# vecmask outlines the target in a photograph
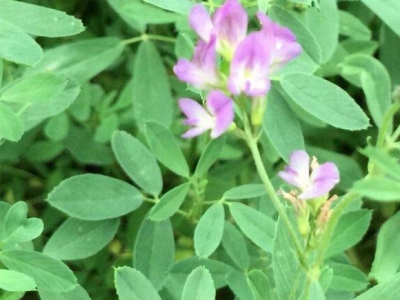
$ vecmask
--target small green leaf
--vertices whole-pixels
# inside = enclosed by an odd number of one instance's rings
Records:
[[[146,125],[146,129],[145,133],[151,150],[156,157],[162,164],[175,173],[181,176],[185,177],[189,177],[189,169],[187,163],[180,147],[174,136],[170,130],[164,126],[156,122],[148,122]]]
[[[201,258],[206,258],[210,256],[216,249],[219,245],[221,241],[223,232],[225,215],[224,212],[224,208],[222,203],[218,203],[213,205],[203,214],[198,223],[195,229],[194,234],[194,246],[197,257],[198,256]]]
[[[385,152],[385,150],[380,148],[370,146],[366,148],[359,151],[365,155],[377,166],[386,174],[391,176],[396,180],[400,181],[400,166],[398,160],[394,157]]]
[[[373,176],[375,177],[366,178],[355,183],[353,190],[368,198],[376,201],[380,201],[384,202],[389,201],[393,201],[400,202],[400,182],[387,177],[379,176]]]
[[[359,130],[367,128],[369,124],[368,118],[358,105],[355,102],[344,90],[324,79],[311,75],[300,73],[293,73],[283,75],[280,81],[284,90],[291,98],[295,103],[315,117],[335,127],[350,130]]]
[[[0,260],[6,267],[12,270],[23,273],[33,278],[39,288],[47,291],[58,292],[65,292],[73,290],[76,287],[77,281],[72,271],[63,263],[42,253],[32,251],[12,250],[5,250],[0,253]]]
[[[162,189],[162,177],[160,169],[154,156],[140,141],[128,133],[121,131],[116,131],[113,136],[112,141],[112,148],[118,162],[125,172],[132,180],[146,191],[156,195],[160,193]]]
[[[20,117],[10,109],[7,105],[0,103],[0,139],[3,138],[16,142],[21,138],[24,132],[24,125]]]
[[[376,14],[395,32],[400,36],[400,20],[398,16],[398,12],[400,11],[400,2],[396,0],[387,0],[383,1],[379,0],[360,0]]]
[[[60,11],[36,5],[16,1],[0,0],[0,18],[13,24],[29,34],[48,37],[60,37],[74,35],[83,31],[84,27],[81,21]]]
[[[43,290],[40,289],[38,290],[40,297],[41,300],[91,300],[90,296],[88,294],[85,289],[84,289],[79,285],[77,285],[75,289],[71,291],[62,293],[56,293]]]
[[[193,270],[189,275],[186,281],[183,291],[182,300],[215,300],[216,293],[213,280],[209,271],[205,267],[200,266]]]
[[[108,67],[120,56],[124,49],[124,45],[119,39],[112,37],[101,38],[87,39],[63,45],[46,51],[42,61],[33,68],[27,71],[28,75],[47,72],[59,74],[75,80],[82,84],[90,79]]]
[[[268,93],[267,106],[263,119],[263,129],[273,146],[282,158],[287,162],[291,153],[295,150],[301,149],[305,150],[304,138],[298,117],[296,115],[279,92],[274,88]]]
[[[160,198],[160,199],[157,203],[152,209],[149,215],[149,219],[153,221],[162,221],[167,219],[174,215],[179,209],[181,205],[185,199],[189,191],[189,183],[185,183],[181,185],[170,190]]]
[[[218,158],[221,151],[225,144],[226,139],[226,135],[216,139],[211,140],[207,145],[201,155],[195,170],[195,174],[202,176],[206,173],[207,173],[209,169],[214,163]]]
[[[355,16],[345,11],[341,10],[339,11],[340,23],[340,34],[343,35],[350,37],[357,40],[370,40],[371,38],[371,32],[367,26],[360,20]]]
[[[47,137],[54,141],[60,141],[64,139],[68,134],[69,124],[70,126],[69,119],[69,118],[67,114],[63,112],[63,113],[53,117],[47,122],[45,126],[44,131]]]
[[[333,270],[333,275],[331,285],[328,287],[331,289],[345,291],[350,291],[355,292],[360,291],[366,288],[368,284],[368,277],[357,268],[353,266],[339,263],[329,263],[329,265]]]
[[[235,270],[231,272],[230,272],[226,279],[227,282],[229,287],[236,296],[241,299],[249,299],[253,300],[253,293],[250,286],[248,279],[245,273]]]
[[[359,210],[351,211],[342,215],[339,219],[338,223],[333,233],[333,236],[329,245],[326,257],[330,257],[336,254],[338,254],[354,245],[359,242],[367,230],[369,226],[371,218],[371,211],[363,209]]]
[[[242,269],[246,269],[249,267],[250,261],[249,255],[245,239],[240,231],[232,224],[225,220],[223,235],[222,240],[222,245],[225,250],[232,260]]]
[[[375,257],[372,265],[372,269],[369,276],[377,279],[379,283],[390,281],[395,274],[399,271],[400,265],[400,258],[399,254],[400,244],[400,212],[397,212],[394,216],[390,217],[382,226],[379,231],[378,236]]]
[[[33,66],[37,64],[41,60],[43,56],[43,52],[40,46],[36,42],[33,38],[17,27],[10,23],[0,18],[0,57],[13,62],[20,64],[25,64],[29,66]]]
[[[273,300],[272,288],[268,278],[262,271],[256,269],[249,271],[248,277],[248,281],[253,293],[254,299],[255,300]]]
[[[42,252],[59,260],[74,260],[86,258],[95,254],[105,247],[113,238],[115,235],[119,226],[119,219],[104,220],[98,221],[87,221],[69,218],[55,231],[46,244]]]
[[[258,246],[265,251],[271,252],[272,248],[272,242],[275,232],[275,222],[271,218],[256,210],[243,204],[239,203],[232,203],[229,207],[231,213],[238,226],[246,236]]]
[[[45,103],[51,100],[54,96],[59,94],[60,92],[64,90],[67,84],[67,79],[51,74],[40,73],[42,74],[37,74],[31,77],[24,78],[19,81],[6,90],[5,92],[1,94],[0,99],[4,101],[11,102],[15,102],[27,104],[30,103]]]
[[[0,288],[7,291],[11,291],[15,292],[22,291],[30,291],[35,290],[36,286],[36,284],[34,280],[30,277],[22,273],[10,270],[0,269]]]
[[[355,300],[365,300],[388,299],[396,299],[400,293],[400,273],[397,273],[388,281],[377,285],[366,292],[353,299]]]
[[[134,267],[141,272],[147,277],[157,290],[160,290],[164,283],[168,275],[168,271],[173,263],[174,259],[175,251],[174,237],[171,222],[167,220],[159,222],[154,222],[145,218],[136,237],[134,249]]]
[[[78,175],[65,180],[50,193],[47,200],[51,205],[75,218],[86,220],[102,220],[115,218],[127,214],[136,209],[142,204],[142,196],[136,188],[123,181],[101,175],[89,174]]]
[[[266,192],[265,188],[263,184],[248,184],[244,185],[238,186],[232,188],[224,193],[223,197],[228,200],[234,200],[249,199],[258,197],[262,196],[266,194]]]
[[[161,300],[161,299],[154,287],[150,282],[141,272],[129,267],[120,267],[115,269],[115,282],[118,295],[120,300]]]
[[[193,4],[190,0],[145,0],[143,1],[154,5],[163,9],[175,12],[182,14],[186,16],[189,12]]]

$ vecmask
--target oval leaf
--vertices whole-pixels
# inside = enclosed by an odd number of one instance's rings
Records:
[[[1,269],[0,272],[0,288],[7,291],[17,292],[22,291],[28,291],[35,290],[36,286],[36,284],[34,280],[30,277],[22,273],[10,270]]]
[[[101,175],[89,174],[75,176],[65,180],[50,193],[47,200],[51,205],[75,218],[86,220],[102,220],[115,218],[126,214],[138,208],[142,203],[142,196],[136,188],[122,181]]]
[[[245,199],[254,198],[265,195],[266,193],[265,187],[261,184],[245,184],[247,185],[243,185],[235,187],[225,192],[223,195],[224,198],[230,200],[238,200]]]
[[[182,300],[215,300],[216,293],[213,280],[209,271],[201,266],[192,271],[189,275],[185,283],[183,291]]]
[[[24,132],[24,125],[22,121],[7,105],[0,103],[0,139],[3,138],[16,142],[21,138]]]

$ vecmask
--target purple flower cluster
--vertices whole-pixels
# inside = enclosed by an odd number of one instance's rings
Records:
[[[289,29],[282,27],[278,24],[271,21],[265,14],[258,12],[257,17],[261,24],[261,30],[247,34],[248,16],[245,10],[237,0],[227,0],[211,17],[207,11],[201,4],[194,5],[189,16],[190,25],[199,36],[199,42],[195,48],[192,60],[180,59],[173,69],[179,79],[188,83],[198,89],[211,91],[207,99],[206,108],[204,108],[191,99],[183,99],[179,101],[180,107],[187,117],[185,124],[195,126],[182,136],[188,138],[198,135],[211,128],[213,138],[217,137],[228,129],[234,118],[233,99],[216,90],[223,88],[231,97],[243,94],[250,97],[264,97],[270,88],[270,76],[292,59],[299,55],[302,50],[294,35]],[[230,63],[229,74],[221,74],[217,64],[218,58]],[[215,109],[215,103],[219,103],[218,109]],[[207,103],[212,99],[212,103]]]

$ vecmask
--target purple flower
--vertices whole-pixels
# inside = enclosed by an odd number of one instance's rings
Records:
[[[302,52],[302,48],[297,42],[295,36],[290,29],[283,27],[276,23],[270,20],[264,13],[258,12],[257,17],[262,24],[262,28],[261,32],[263,32],[269,44],[273,45],[272,55],[271,59],[270,74],[276,71],[285,65],[289,61],[293,59],[298,56]]]
[[[288,183],[300,189],[302,193],[297,197],[304,200],[316,198],[327,194],[339,181],[339,172],[336,165],[330,161],[319,166],[315,159],[314,159],[311,165],[312,170],[310,175],[310,156],[302,150],[296,150],[291,154],[289,164],[284,170],[278,173],[279,177]]]
[[[223,93],[217,90],[213,90],[208,94],[205,108],[195,101],[188,98],[183,98],[179,100],[179,105],[186,118],[183,122],[186,125],[194,126],[181,136],[184,138],[191,138],[211,129],[211,137],[216,138],[228,129],[233,121],[234,117],[233,101]]]
[[[231,58],[232,54],[240,42],[245,38],[247,30],[248,17],[245,10],[237,0],[227,0],[215,13],[211,19],[206,9],[200,4],[194,5],[189,15],[189,21],[192,28],[193,28],[203,41],[208,42],[214,34],[217,38],[217,47],[226,57]]]
[[[260,32],[253,32],[248,35],[238,46],[234,54],[231,65],[228,86],[229,90],[232,94],[237,95],[243,92],[247,95],[253,97],[266,95],[270,87],[270,81],[268,77],[272,50],[265,37],[265,35]]]
[[[187,59],[179,59],[177,63],[173,68],[174,72],[180,80],[187,82],[199,89],[205,89],[217,85],[219,81],[219,78],[216,67],[216,42],[215,38],[211,38],[211,40],[207,43],[203,41],[199,41],[199,42],[195,49],[194,54],[192,61],[188,61]]]

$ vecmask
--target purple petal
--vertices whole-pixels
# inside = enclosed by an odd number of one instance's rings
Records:
[[[216,34],[219,40],[223,42],[227,42],[233,49],[245,38],[247,30],[248,17],[245,10],[237,0],[227,0],[215,13],[213,17],[213,21]]]
[[[253,32],[246,37],[238,46],[234,54],[231,66],[228,87],[231,93],[236,95],[243,91],[250,96],[262,96],[267,92],[270,86],[270,82],[268,76],[270,62],[271,56],[270,58],[271,49],[266,40],[265,35],[258,32]]]
[[[273,45],[272,62],[270,73],[272,73],[279,69],[283,66],[289,61],[293,59],[299,55],[302,51],[302,47],[297,42],[295,36],[291,30],[271,21],[264,13],[258,12],[257,16],[262,25],[262,31],[265,35],[265,38],[268,40],[269,44]]]
[[[187,118],[182,122],[186,125],[194,126],[181,136],[184,138],[188,138],[193,137],[199,135],[209,129],[213,128],[215,123],[214,119],[205,109],[205,108],[195,101],[191,99],[187,98],[183,98],[178,101],[179,106],[181,110]]]
[[[203,41],[208,42],[209,42],[213,29],[213,25],[211,21],[211,19],[208,12],[203,5],[199,4],[195,4],[192,8],[189,14],[189,22],[192,28],[193,28]]]
[[[201,70],[194,64],[186,59],[179,59],[177,63],[173,68],[174,73],[175,73],[180,80],[191,84],[195,86],[200,88],[204,86],[205,86],[206,83],[204,82]]]
[[[207,98],[207,106],[210,112],[214,115],[215,119],[215,123],[211,133],[211,137],[215,138],[219,136],[228,129],[233,121],[234,117],[233,100],[220,91],[216,90],[211,91]]]
[[[310,186],[302,192],[303,193],[298,197],[304,199],[309,199],[318,197],[322,196],[326,194],[339,182],[340,178],[339,172],[337,167],[333,162],[328,162],[319,166],[312,172],[310,180],[311,182]]]
[[[208,128],[198,127],[194,127],[190,129],[189,130],[180,136],[183,138],[192,138],[196,136],[200,135],[206,131],[208,130]]]
[[[305,151],[301,150],[294,150],[290,156],[289,161],[289,165],[282,171],[278,173],[278,176],[288,183],[301,189],[305,189],[309,184],[309,179],[310,157]]]

